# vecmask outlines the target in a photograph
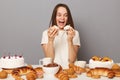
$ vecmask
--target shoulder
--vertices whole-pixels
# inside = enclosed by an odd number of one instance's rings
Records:
[[[75,34],[79,35],[79,32],[76,30],[75,29]]]
[[[47,29],[43,31],[43,34],[46,34],[48,31],[48,29]]]

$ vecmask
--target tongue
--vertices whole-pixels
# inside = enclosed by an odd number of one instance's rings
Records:
[[[59,23],[60,26],[64,26],[64,23],[60,22],[62,23]]]

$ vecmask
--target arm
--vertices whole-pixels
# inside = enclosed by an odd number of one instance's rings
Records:
[[[43,44],[42,46],[45,56],[46,57],[50,57],[54,59],[54,51],[53,42],[52,41],[48,41],[48,43],[47,44]]]
[[[43,52],[44,50],[45,57],[50,57],[54,59],[54,39],[57,34],[58,31],[56,31],[58,30],[52,27],[51,26],[48,30],[47,37],[48,35],[48,43],[44,44],[42,44]]]
[[[77,34],[79,33],[75,34],[75,30],[72,28],[70,28],[68,32],[67,30],[68,38],[67,37],[68,42],[68,46],[69,58],[69,62],[72,63],[77,59],[78,50],[80,47],[80,45],[74,45],[73,42],[73,38],[75,37],[77,39],[74,40],[79,40],[78,37],[79,39],[79,34]],[[78,36],[76,37],[74,36],[76,35]]]
[[[72,41],[68,41],[68,46],[69,58],[69,62],[72,63],[77,59],[77,57],[79,46],[75,45],[74,46]]]

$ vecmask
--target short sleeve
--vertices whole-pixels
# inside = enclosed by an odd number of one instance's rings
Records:
[[[48,43],[48,38],[47,31],[49,30],[45,30],[42,34],[41,44],[45,44]]]
[[[76,45],[81,46],[79,33],[76,29],[75,31],[75,35],[73,39],[73,44]]]

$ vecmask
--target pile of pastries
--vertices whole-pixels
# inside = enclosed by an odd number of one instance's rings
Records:
[[[79,75],[83,73],[86,73],[86,76],[89,77],[96,79],[101,78],[99,77],[104,76],[110,78],[110,79],[116,77],[120,77],[120,65],[114,63],[111,68],[100,67],[90,68],[89,66],[84,68],[80,67],[81,66],[77,66],[73,63],[71,63],[70,62],[69,67],[68,69],[64,69],[60,66],[59,70],[54,76],[58,78],[60,80],[70,80],[70,78],[77,78],[78,76]],[[34,68],[30,65],[22,67],[21,68],[11,69],[2,69],[0,72],[0,79],[4,79],[8,77],[8,74],[11,74],[14,79],[15,77],[15,80],[25,80],[20,76],[25,75],[27,80],[36,80],[38,78],[42,78],[44,77],[43,73],[44,74],[43,68],[42,67],[38,67]],[[113,61],[111,58],[107,57],[99,58],[101,57],[93,56],[91,59],[95,61],[107,62],[110,61],[110,62]],[[58,66],[57,64],[51,65],[51,64],[47,66]]]
[[[12,75],[13,78],[15,78],[15,80],[25,80],[20,76],[25,75],[26,75],[26,79],[29,80],[36,80],[38,78],[42,78],[43,77],[43,73],[44,73],[42,69],[42,67],[38,67],[34,68],[30,65],[26,66],[20,68],[8,69],[2,69],[0,72],[0,79],[4,79],[8,77],[8,74]]]
[[[94,64],[94,69],[92,65],[92,69],[90,66],[89,69],[86,73],[88,77],[95,78],[96,79],[101,77],[102,76],[108,77],[109,78],[120,77],[120,65],[113,63],[113,60],[112,59],[108,57],[103,57],[103,58],[96,56],[94,56],[91,58],[94,62],[90,64]],[[95,65],[96,64],[98,65]]]

